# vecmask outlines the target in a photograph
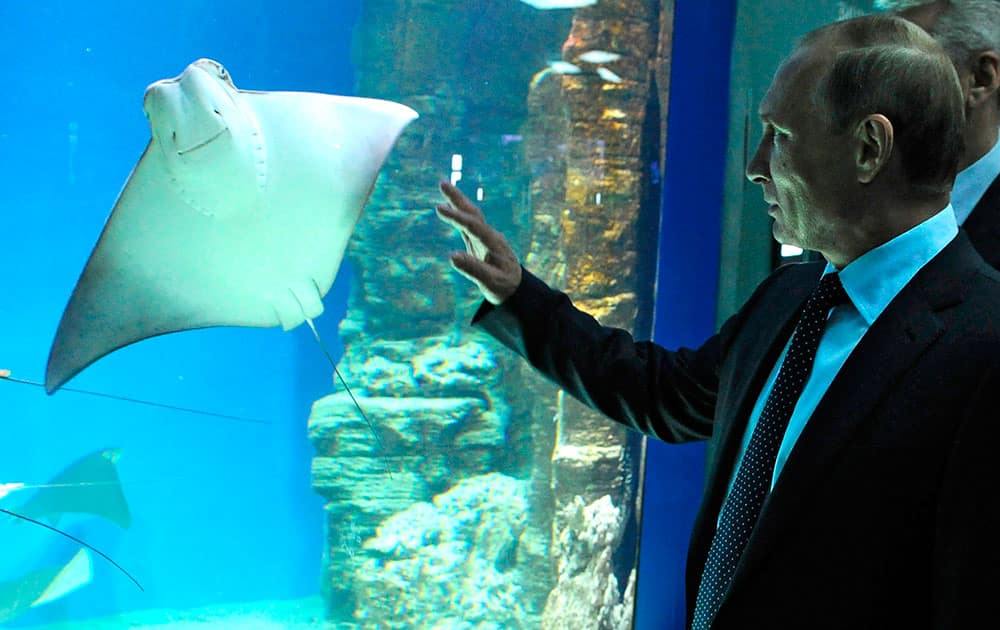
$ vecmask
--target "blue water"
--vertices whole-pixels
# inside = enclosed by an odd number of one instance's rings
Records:
[[[144,594],[106,562],[95,558],[95,581],[88,587],[19,618],[17,626],[145,608],[198,606],[211,602],[298,597],[318,593],[323,520],[322,503],[309,487],[310,448],[304,431],[311,402],[333,389],[329,366],[306,327],[293,330],[219,328],[180,333],[144,341],[105,357],[69,383],[72,387],[264,420],[267,425],[233,421],[60,391],[50,398],[40,388],[0,381],[0,482],[42,483],[79,456],[108,447],[123,448],[118,470],[135,520],[128,531],[93,517],[71,517],[59,525],[110,554],[144,584]],[[197,57],[212,57],[227,66],[238,88],[352,93],[355,82],[348,51],[359,2],[348,0],[298,5],[246,0],[205,3],[189,0],[165,2],[0,2],[0,250],[4,271],[0,288],[0,365],[22,379],[41,381],[50,344],[62,310],[121,187],[149,139],[149,129],[142,110],[143,89],[154,80],[176,76]],[[77,547],[44,530],[0,516],[0,581],[71,555]],[[350,272],[346,267],[325,300],[326,311],[315,323],[336,357],[341,353],[336,328],[345,311]],[[17,494],[11,494],[0,507],[16,508]]]

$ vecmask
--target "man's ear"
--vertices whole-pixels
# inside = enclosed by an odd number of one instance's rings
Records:
[[[858,181],[864,184],[870,184],[889,162],[893,148],[893,126],[887,117],[881,114],[870,114],[860,121],[855,128],[855,163]]]
[[[971,109],[981,106],[985,103],[992,102],[1000,86],[1000,54],[993,50],[986,50],[978,53],[971,62],[968,75],[963,76],[967,88],[966,95],[966,108]]]

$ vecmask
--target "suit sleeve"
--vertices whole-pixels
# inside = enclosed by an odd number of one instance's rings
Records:
[[[603,326],[592,317],[576,308],[565,294],[551,289],[525,269],[520,285],[514,295],[497,308],[484,302],[472,322],[527,360],[544,375],[574,397],[616,421],[667,442],[676,443],[705,439],[711,437],[719,386],[719,373],[728,338],[738,329],[742,312],[726,323],[721,332],[696,349],[683,348],[672,352],[648,341],[636,341],[627,331]]]

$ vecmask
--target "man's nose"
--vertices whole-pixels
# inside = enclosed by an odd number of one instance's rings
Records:
[[[752,182],[758,184],[763,184],[770,181],[769,162],[770,141],[766,133],[759,143],[756,150],[747,165],[745,171],[746,177]]]

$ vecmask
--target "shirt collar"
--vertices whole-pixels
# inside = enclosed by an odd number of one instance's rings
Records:
[[[959,225],[963,224],[978,203],[989,186],[1000,174],[1000,142],[995,142],[991,150],[970,166],[957,174],[951,196],[951,200]]]
[[[840,271],[840,277],[845,290],[854,306],[870,326],[894,298],[922,267],[941,251],[959,232],[953,208],[950,204],[936,214],[918,225],[860,256]],[[837,270],[829,263],[823,275]]]

